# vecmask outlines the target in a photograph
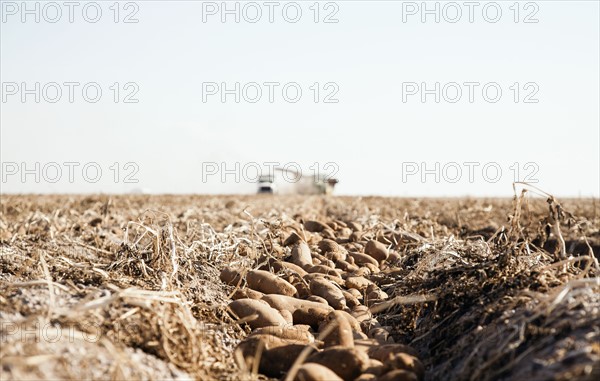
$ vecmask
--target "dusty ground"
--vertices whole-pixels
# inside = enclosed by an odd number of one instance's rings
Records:
[[[261,255],[287,256],[290,248],[280,247],[292,227],[305,220],[360,222],[367,237],[397,237],[388,246],[402,258],[389,269],[371,278],[392,297],[418,295],[431,297],[433,301],[395,304],[377,315],[382,325],[389,327],[395,341],[413,346],[426,367],[426,379],[531,379],[596,379],[600,373],[600,273],[596,259],[600,254],[600,205],[597,200],[560,200],[560,207],[544,198],[490,199],[391,199],[385,198],[230,196],[216,197],[188,196],[1,196],[0,237],[0,379],[237,379],[254,377],[238,370],[231,352],[250,330],[238,324],[226,309],[233,288],[219,281],[219,270],[231,264],[249,266]]]

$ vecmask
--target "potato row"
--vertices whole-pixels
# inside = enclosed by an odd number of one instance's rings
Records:
[[[386,381],[423,380],[424,368],[414,349],[402,344],[395,343],[386,327],[382,327],[369,311],[369,307],[387,300],[388,296],[369,276],[384,271],[394,271],[388,264],[399,259],[399,254],[389,251],[385,242],[395,237],[372,237],[362,232],[362,227],[356,222],[330,221],[332,222],[308,221],[291,227],[281,246],[272,247],[277,256],[259,258],[254,269],[249,271],[228,267],[223,269],[220,276],[222,281],[236,288],[228,308],[241,324],[248,324],[253,332],[236,348],[236,359],[241,367],[272,377],[303,381]]]

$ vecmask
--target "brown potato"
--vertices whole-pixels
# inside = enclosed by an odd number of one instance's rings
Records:
[[[263,293],[247,288],[240,289],[238,288],[234,293],[231,298],[234,300],[249,298],[252,299],[261,299],[264,295]]]
[[[319,296],[313,295],[311,295],[305,300],[312,301],[320,303],[327,305],[328,305],[328,302],[323,298]]]
[[[322,365],[314,363],[306,363],[299,368],[295,378],[293,379],[296,381],[342,381],[342,379],[338,376],[330,369]]]
[[[237,350],[241,351],[245,364],[246,368],[251,369],[255,356],[260,356],[259,368],[259,372],[270,377],[280,377],[283,373],[287,372],[304,349],[306,345],[268,335],[258,335],[249,337],[238,345]],[[243,367],[242,363],[237,365]],[[259,350],[262,346],[262,352]]]
[[[388,330],[382,327],[375,327],[371,329],[370,329],[367,334],[369,338],[372,338],[376,340],[381,344],[394,343],[393,339],[390,335]]]
[[[330,228],[327,228],[320,232],[320,234],[323,238],[328,239],[335,240],[336,238],[336,236],[334,230]]]
[[[373,284],[373,282],[361,276],[351,276],[346,278],[345,284],[347,288],[352,288],[362,292],[362,291],[366,291],[369,285]]]
[[[379,264],[376,259],[366,254],[362,253],[352,252],[348,252],[348,256],[353,258],[355,262],[355,264],[359,266],[363,265],[367,263],[371,263],[376,266],[380,265]]]
[[[346,318],[350,325],[353,331],[362,332],[361,326],[359,321],[351,314],[346,311],[340,311],[345,318]]]
[[[360,305],[361,304],[355,296],[351,293],[347,291],[342,289],[342,293],[346,301],[347,306],[352,309],[353,308]]]
[[[292,315],[294,324],[303,324],[311,326],[314,330],[318,329],[321,324],[326,321],[327,317],[331,311],[325,307],[331,308],[328,306],[320,305],[324,307],[307,307],[299,308],[294,311]]]
[[[340,311],[334,311],[328,314],[328,315],[323,323],[325,330],[332,329],[330,333],[323,338],[325,348],[326,347],[336,346],[351,347],[355,346],[351,327],[346,316]]]
[[[240,299],[230,302],[229,307],[237,317],[241,319],[250,317],[253,315],[258,315],[253,319],[246,322],[253,329],[269,326],[283,326],[288,323],[279,312],[261,300],[247,299]]]
[[[295,325],[289,326],[270,326],[256,329],[248,336],[263,335],[268,335],[275,336],[282,339],[304,344],[309,344],[314,343],[315,339],[313,335],[308,331],[309,326]]]
[[[388,256],[387,261],[389,264],[394,264],[400,261],[402,258],[400,254],[394,251],[390,251]]]
[[[360,300],[363,296],[361,292],[358,290],[354,288],[350,288],[346,291],[351,294],[356,298]]]
[[[417,376],[412,372],[404,370],[394,370],[376,378],[374,381],[418,381]]]
[[[304,269],[312,266],[312,258],[310,249],[307,243],[301,242],[293,246],[291,253],[291,262],[299,266]]]
[[[309,274],[317,273],[331,275],[336,277],[341,278],[341,274],[340,273],[337,269],[321,264],[322,265],[316,265],[306,269]]]
[[[221,281],[222,281],[227,284],[230,285],[236,286],[241,284],[242,276],[243,278],[241,271],[238,269],[227,267],[226,267],[221,270],[220,277]]]
[[[365,373],[369,373],[378,376],[382,375],[386,370],[384,365],[381,361],[373,359],[369,359]]]
[[[290,296],[295,295],[297,292],[296,288],[288,282],[274,274],[270,272],[262,270],[252,270],[247,274],[246,279],[248,287],[254,290],[262,292],[266,294],[278,294]]]
[[[335,269],[335,262],[330,259],[322,255],[317,253],[313,253],[312,255],[314,260],[315,258],[319,260],[321,265],[324,265],[329,267],[333,269],[334,267]]]
[[[319,278],[328,280],[341,286],[345,286],[345,280],[340,277],[336,275],[317,273],[310,273],[303,277],[304,281],[305,281],[310,284],[310,282],[314,279]]]
[[[380,289],[375,285],[370,285],[367,289],[367,295],[365,299],[365,305],[369,306],[369,307],[377,303],[379,303],[388,299],[388,297],[387,293],[386,293]]]
[[[295,311],[301,308],[309,308],[326,309],[328,314],[330,312],[334,309],[328,305],[325,305],[320,303],[291,297],[282,295],[270,294],[272,295],[266,295],[262,298],[262,302],[263,301],[283,314],[287,312],[292,316]],[[296,322],[296,324],[306,324],[304,323],[300,323]]]
[[[334,241],[329,239],[323,239],[318,243],[318,247],[321,252],[323,255],[330,252],[335,252],[340,250],[340,248],[338,244]]]
[[[284,240],[283,245],[284,246],[289,246],[297,243],[301,241],[305,241],[303,239],[297,232],[293,231],[292,231],[288,237]]]
[[[371,271],[368,267],[363,267],[365,266],[361,267],[356,271],[353,274],[352,272],[352,276],[356,276],[361,277],[369,276],[372,272]]]
[[[346,272],[353,272],[358,270],[358,266],[355,265],[350,263],[345,260],[340,259],[335,262],[335,266],[336,268]]]
[[[369,255],[379,262],[386,260],[388,258],[389,254],[388,250],[386,245],[378,241],[374,240],[370,240],[365,247],[365,253]]]
[[[349,228],[356,232],[358,231],[362,231],[362,225],[354,221],[347,221],[346,223]]]
[[[371,263],[367,263],[363,265],[365,268],[369,269],[371,274],[376,274],[380,272],[380,270],[379,266],[377,266]]]
[[[293,263],[283,261],[273,258],[269,258],[268,263],[263,265],[258,269],[268,271],[272,269],[274,273],[284,272],[287,273],[293,273],[297,274],[302,277],[308,273],[305,270],[299,266]]]
[[[353,381],[375,381],[377,377],[373,374],[369,373],[363,373],[357,378]]]
[[[385,363],[386,359],[391,355],[397,353],[406,353],[416,357],[418,356],[416,350],[411,347],[407,345],[401,344],[386,344],[370,348],[368,352],[369,357],[381,361]]]
[[[315,363],[320,364],[330,369],[345,381],[351,381],[358,377],[366,368],[369,360],[366,354],[353,348],[334,346],[325,349],[320,352],[314,353],[306,359],[306,363]]]
[[[311,295],[308,284],[300,278],[298,278],[291,282],[292,285],[296,288],[297,292],[297,297],[301,299],[305,299],[309,297]]]
[[[310,283],[310,291],[315,295],[320,296],[327,300],[330,306],[336,309],[346,309],[346,301],[340,289],[331,282],[325,279],[321,278],[313,278]]]
[[[410,355],[406,353],[398,352],[399,353],[390,354],[384,363],[386,368],[386,372],[398,369],[402,370],[406,370],[415,373],[419,380],[423,380],[424,376],[425,369],[423,364],[417,357]]]
[[[313,220],[309,220],[304,223],[304,227],[307,231],[312,232],[322,232],[322,231],[327,229],[331,229],[329,226],[322,222]]]

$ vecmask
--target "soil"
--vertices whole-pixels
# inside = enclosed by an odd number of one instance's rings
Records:
[[[137,196],[2,195],[0,222],[0,380],[36,379],[163,379],[230,380],[268,378],[239,368],[233,351],[252,331],[227,308],[236,287],[224,284],[218,276],[227,267],[254,269],[264,257],[287,259],[291,248],[282,244],[292,231],[299,231],[307,220],[322,221],[332,227],[342,247],[362,250],[369,239],[382,241],[396,256],[367,277],[390,298],[373,315],[396,343],[412,346],[425,368],[425,380],[541,380],[600,379],[600,267],[600,201],[593,199],[558,200],[522,194],[508,199],[420,199],[364,197],[288,196]],[[338,234],[349,221],[362,225],[361,237],[346,241]],[[306,232],[311,249],[316,252],[322,234]]]

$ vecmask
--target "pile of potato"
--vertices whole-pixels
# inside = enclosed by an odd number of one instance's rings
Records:
[[[306,221],[290,227],[280,245],[272,245],[271,250],[279,255],[260,258],[251,271],[227,267],[221,271],[221,281],[236,287],[229,308],[241,324],[248,324],[253,331],[236,349],[236,357],[241,368],[255,370],[267,376],[303,381],[378,381],[423,380],[424,367],[414,350],[406,345],[394,343],[386,327],[381,327],[368,308],[389,298],[369,276],[384,271],[395,271],[391,264],[399,260],[399,254],[389,251],[385,242],[395,237],[375,237],[363,232],[360,224],[335,220],[327,223],[316,221]]]

